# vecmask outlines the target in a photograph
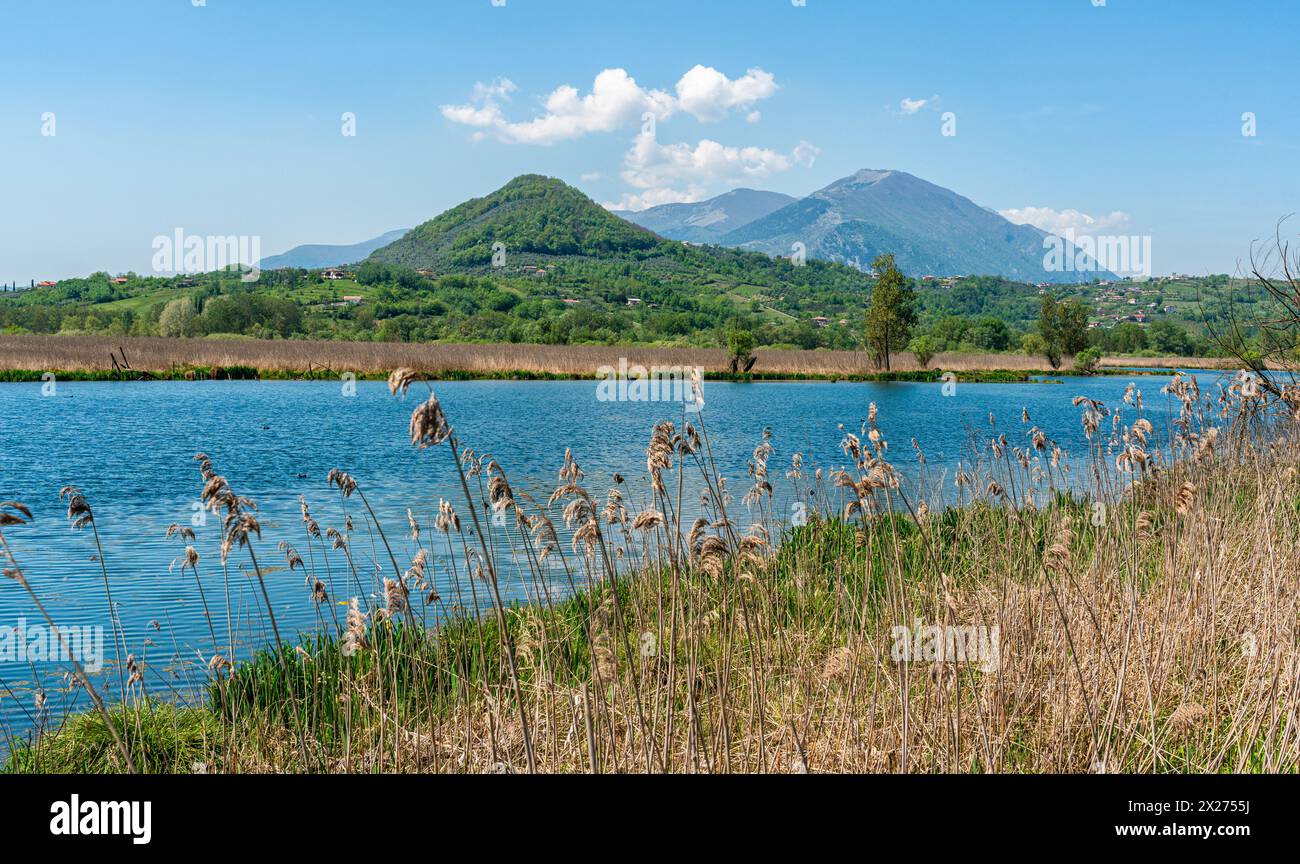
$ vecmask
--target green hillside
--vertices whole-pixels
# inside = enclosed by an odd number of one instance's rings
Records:
[[[538,175],[522,175],[488,196],[469,200],[414,228],[399,240],[372,253],[369,260],[415,269],[428,268],[441,270],[491,267],[494,244],[502,243],[509,252],[548,256],[635,256],[653,251],[664,242],[657,235],[616,217],[564,182]]]
[[[256,283],[242,283],[237,273],[113,277],[103,272],[41,288],[0,294],[0,332],[215,335],[356,340],[722,346],[733,329],[750,330],[758,346],[858,349],[863,345],[863,318],[874,280],[855,268],[811,258],[802,266],[765,253],[669,240],[621,219],[560,180],[525,174],[487,196],[465,202],[424,223],[335,279],[318,269],[264,269]],[[1212,323],[1226,319],[1225,296],[1235,287],[1238,300],[1258,294],[1222,276],[1198,280],[1058,286],[1055,293],[1084,301],[1098,326],[1091,333],[1093,342],[1108,352],[1163,351],[1188,355],[1208,350],[1204,314]],[[939,350],[1014,351],[1034,328],[1041,294],[1036,286],[992,275],[923,279],[911,274],[917,291],[918,333],[928,335]],[[494,244],[505,253],[494,260]]]

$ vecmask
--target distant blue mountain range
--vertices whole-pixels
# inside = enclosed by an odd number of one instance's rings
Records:
[[[282,254],[264,258],[260,264],[261,268],[267,270],[286,268],[300,268],[313,269],[352,264],[363,260],[376,250],[396,241],[406,234],[409,229],[398,229],[366,241],[349,245],[310,244],[295,247]]]
[[[785,256],[802,247],[807,257],[846,263],[864,268],[881,252],[893,252],[901,269],[913,276],[997,275],[1026,282],[1075,282],[1082,278],[1118,278],[1086,259],[1095,272],[1049,271],[1045,266],[1044,232],[1033,226],[1016,224],[958,194],[901,171],[864,169],[799,199],[740,189],[701,203],[663,205],[637,212],[615,211],[617,215],[671,239],[709,243]],[[1076,262],[1086,258],[1069,246]]]

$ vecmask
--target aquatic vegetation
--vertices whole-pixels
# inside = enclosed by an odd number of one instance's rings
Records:
[[[567,450],[549,497],[538,501],[511,482],[507,458],[474,451],[421,373],[405,367],[388,376],[392,397],[412,400],[408,439],[430,463],[450,460],[461,495],[424,518],[409,510],[406,526],[381,528],[359,478],[332,470],[328,487],[355,506],[338,526],[321,525],[304,499],[299,536],[279,538],[278,553],[317,608],[317,631],[292,641],[281,637],[269,599],[256,617],[267,622],[266,647],[240,658],[234,635],[210,628],[211,645],[190,646],[209,659],[201,706],[175,707],[124,686],[121,704],[54,725],[12,749],[10,771],[682,772],[1295,772],[1300,760],[1300,447],[1293,389],[1275,395],[1245,374],[1211,394],[1180,373],[1153,400],[1173,416],[1161,427],[1135,385],[1116,404],[1074,399],[1087,447],[1069,454],[1028,413],[976,429],[956,476],[928,469],[922,441],[891,442],[891,418],[873,405],[860,429],[841,428],[842,465],[814,465],[760,434],[742,478],[720,475],[708,430],[708,408],[661,421],[646,431],[645,489],[634,492],[621,474],[597,478],[583,469],[581,441]],[[223,519],[223,558],[245,554],[260,585],[263,540],[254,502],[237,495],[200,453],[203,501]],[[518,561],[530,603],[504,603],[501,585]],[[200,585],[216,576],[189,546],[177,561]],[[30,512],[0,505],[0,532],[21,531]],[[519,429],[521,448],[546,429]],[[84,513],[71,489],[69,517]]]
[[[712,378],[739,380],[818,378],[869,380],[934,380],[946,370],[960,375],[999,372],[986,380],[1022,380],[1026,374],[1043,372],[1045,361],[1019,353],[938,353],[923,370],[909,353],[897,353],[891,360],[892,373],[877,373],[865,351],[758,349],[752,371],[731,373],[728,349],[654,347],[638,345],[573,345],[417,343],[234,339],[188,339],[83,335],[6,335],[0,342],[0,381],[42,381],[41,375],[52,372],[61,380],[187,380],[273,378],[329,379],[348,371],[362,378],[383,378],[395,367],[408,366],[440,379],[481,378],[545,379],[595,376],[599,367],[627,358],[630,363],[651,366],[702,366]],[[1157,368],[1215,368],[1226,361],[1203,358],[1128,358],[1104,360],[1103,365]]]

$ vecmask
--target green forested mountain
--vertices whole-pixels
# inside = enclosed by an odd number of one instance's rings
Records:
[[[563,181],[536,175],[521,175],[489,195],[467,201],[414,228],[398,240],[373,252],[369,260],[413,269],[430,268],[441,272],[491,267],[494,247],[501,243],[508,253],[548,256],[644,257],[663,244],[658,235],[618,218]]]
[[[220,335],[351,340],[643,344],[721,346],[735,330],[751,331],[758,346],[857,349],[863,346],[863,318],[873,286],[872,276],[851,267],[810,257],[802,264],[760,252],[672,241],[621,219],[560,180],[525,174],[488,196],[468,201],[425,222],[340,275],[316,269],[263,269],[257,282],[243,283],[235,272],[160,276],[94,274],[48,287],[0,294],[0,332]],[[1093,339],[1110,350],[1168,350],[1187,354],[1205,348],[1205,324],[1227,316],[1222,298],[1232,284],[1217,278],[1196,282],[1154,282],[1140,289],[1127,283],[1060,286],[1054,292],[1085,301],[1098,319]],[[920,333],[932,336],[939,349],[1014,350],[1035,326],[1040,296],[1036,286],[996,276],[929,279],[908,271],[915,288]],[[1146,322],[1125,317],[1144,309]],[[899,240],[900,261],[910,248]]]

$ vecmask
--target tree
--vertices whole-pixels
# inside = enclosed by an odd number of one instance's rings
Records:
[[[866,342],[877,368],[890,369],[890,353],[906,345],[917,319],[915,292],[896,265],[893,254],[882,254],[875,259],[872,266],[878,275],[866,316],[865,331]]]
[[[1150,348],[1163,354],[1167,354],[1187,356],[1193,354],[1194,346],[1187,332],[1176,324],[1169,321],[1158,321],[1149,327],[1147,342]]]
[[[1011,343],[1011,333],[1006,323],[1000,319],[988,316],[979,319],[969,331],[966,338],[977,348],[989,351],[1002,351],[1007,349]]]
[[[1090,347],[1077,353],[1074,359],[1074,373],[1082,375],[1091,375],[1095,373],[1102,357],[1102,353],[1100,349],[1096,347]]]
[[[1077,300],[1058,301],[1050,294],[1045,294],[1041,302],[1038,326],[1040,335],[1044,343],[1043,352],[1053,369],[1058,369],[1063,356],[1076,354],[1087,347],[1087,309]]]
[[[168,337],[180,337],[192,334],[197,315],[193,301],[189,296],[174,299],[167,303],[160,315],[158,324],[160,336]]]
[[[927,368],[938,348],[937,341],[932,336],[922,335],[913,339],[909,345],[909,349],[917,362],[923,369]]]
[[[1046,352],[1046,343],[1038,333],[1028,333],[1022,339],[1022,350],[1028,356],[1037,356]]]
[[[730,362],[730,370],[734,373],[739,371],[750,372],[756,360],[753,350],[755,342],[753,335],[749,330],[737,329],[730,332],[727,339]]]
[[[1212,324],[1203,306],[1201,310],[1216,352],[1232,357],[1243,363],[1269,395],[1286,399],[1291,406],[1297,394],[1296,367],[1300,352],[1300,256],[1283,237],[1282,226],[1285,219],[1278,222],[1274,239],[1260,246],[1252,243],[1250,251],[1250,272],[1261,302],[1250,296],[1250,286],[1237,290],[1230,281],[1223,323]],[[1289,382],[1283,381],[1280,372],[1274,373],[1271,364],[1286,372]]]
[[[1148,346],[1148,338],[1147,331],[1138,324],[1130,322],[1126,322],[1115,325],[1102,339],[1102,347],[1106,350],[1116,353],[1130,354],[1145,350]]]
[[[928,324],[927,329],[929,334],[936,342],[940,350],[959,350],[964,341],[971,324],[967,319],[959,315],[946,315]]]

